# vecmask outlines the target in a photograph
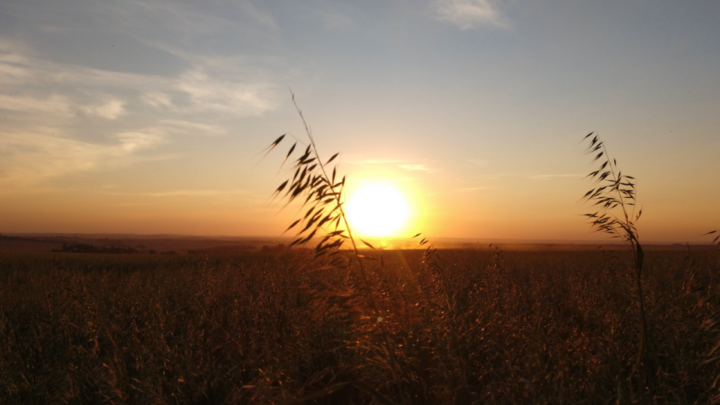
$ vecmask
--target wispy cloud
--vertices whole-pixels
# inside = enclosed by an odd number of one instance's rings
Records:
[[[263,94],[268,91],[272,91],[275,86],[264,83],[239,83],[223,81],[211,78],[203,70],[194,70],[185,73],[172,85],[177,89],[189,95],[193,103],[193,108],[197,110],[211,110],[228,115],[250,116],[257,115],[274,108],[274,104]]]
[[[397,166],[405,170],[412,171],[418,171],[431,172],[433,171],[426,166],[427,165],[421,164],[400,164]]]
[[[241,195],[248,194],[248,192],[244,190],[227,190],[206,189],[202,190],[171,190],[156,192],[141,193],[127,192],[106,192],[103,194],[123,196],[134,196],[159,198],[162,197],[195,196],[205,197],[208,196],[220,196]]]
[[[386,179],[382,180],[382,182],[387,183],[398,183],[414,181],[416,179],[404,177],[406,178],[400,178]],[[350,183],[365,184],[376,182],[376,180],[372,180],[358,179],[350,178],[347,181]]]
[[[74,110],[112,120],[118,118],[127,112],[128,98],[112,93],[137,94],[138,100],[157,109],[163,109],[168,114],[199,114],[212,112],[224,115],[241,117],[258,115],[276,108],[278,86],[270,82],[221,80],[211,76],[203,69],[199,68],[188,71],[176,78],[153,77],[139,74],[112,72],[77,66],[59,64],[26,58],[22,58],[23,64],[10,63],[0,57],[0,79],[3,72],[12,71],[14,76],[26,78],[31,84],[15,81],[6,82],[4,94],[0,95],[0,108],[20,112],[45,112],[54,114],[71,115]]]
[[[3,118],[0,122],[0,186],[7,190],[46,186],[47,180],[79,172],[90,171],[109,166],[120,167],[165,156],[160,147],[177,141],[179,135],[221,136],[227,132],[227,128],[217,124],[225,119],[258,115],[275,108],[275,85],[267,81],[259,81],[252,77],[213,74],[213,66],[194,67],[181,74],[166,76],[110,71],[40,59],[38,54],[16,40],[0,36],[0,112]],[[107,120],[102,126],[87,120],[95,117]]]
[[[350,159],[343,162],[347,164],[358,165],[394,165],[401,164],[405,161],[396,159]]]
[[[165,155],[147,154],[162,145],[172,142],[172,135],[186,131],[188,125],[182,121],[169,121],[153,126],[130,131],[122,131],[109,136],[110,143],[90,142],[69,138],[63,131],[48,127],[35,127],[18,130],[5,130],[0,137],[0,187],[12,189],[22,189],[36,186],[44,181],[73,173],[89,171],[104,167],[121,167],[144,161],[172,158]]]
[[[159,122],[163,127],[173,132],[194,135],[201,135],[216,136],[223,135],[227,132],[225,128],[217,125],[193,122],[182,120],[163,120]]]
[[[24,82],[30,78],[30,73],[21,65],[26,63],[26,58],[16,53],[12,52],[13,48],[11,41],[5,40],[0,36],[0,84],[15,84]]]
[[[116,98],[112,97],[105,101],[97,104],[80,105],[71,101],[68,97],[56,94],[51,94],[45,97],[19,94],[21,95],[0,95],[0,109],[21,113],[36,113],[49,114],[53,116],[72,117],[79,111],[87,115],[93,115],[112,120],[116,119],[125,113],[124,102]],[[0,71],[2,66],[0,62]]]
[[[165,134],[160,130],[153,128],[143,131],[139,131],[123,132],[113,136],[120,141],[120,147],[123,151],[130,152],[134,152],[139,149],[149,148],[165,142]]]
[[[169,108],[173,107],[173,103],[170,96],[166,93],[160,92],[149,92],[142,95],[141,98],[145,103],[153,107],[158,108]]]
[[[0,148],[2,152],[0,162],[0,184],[5,188],[23,188],[34,185],[41,180],[74,172],[90,170],[95,167],[103,159],[108,158],[118,151],[118,146],[107,147],[60,137],[53,134],[50,129],[35,129],[37,130],[12,133],[5,132],[0,139]]]
[[[436,15],[439,20],[448,22],[455,25],[461,29],[466,30],[476,28],[483,25],[487,25],[506,28],[510,26],[505,19],[490,0],[437,0],[435,4]]]
[[[539,174],[537,175],[533,175],[529,176],[530,179],[537,180],[544,180],[556,178],[580,178],[584,176],[585,175],[579,174]]]
[[[81,110],[87,114],[91,115],[95,115],[107,119],[112,120],[116,119],[127,112],[124,107],[124,102],[116,98],[111,98],[102,104],[85,106],[80,107]]]
[[[21,44],[6,37],[0,37],[0,109],[19,112],[41,112],[69,116],[79,113],[115,120],[128,114],[137,105],[141,107],[149,105],[168,116],[193,114],[197,116],[212,114],[234,117],[256,116],[276,108],[280,87],[263,74],[261,68],[254,68],[249,60],[231,62],[216,59],[189,57],[198,66],[192,66],[177,76],[161,76],[145,74],[109,71],[83,66],[53,62],[37,58]],[[228,65],[242,65],[243,69],[227,72]]]
[[[260,10],[253,6],[251,2],[247,1],[238,2],[245,15],[250,16],[255,22],[260,24],[260,25],[274,29],[278,29],[278,26],[273,17],[269,14]]]
[[[6,95],[0,94],[0,109],[23,113],[37,113],[50,114],[54,116],[72,116],[70,101],[66,97],[55,94],[52,94],[45,97],[35,97],[27,95]]]
[[[366,166],[379,166],[396,167],[404,170],[411,171],[433,172],[433,170],[424,164],[413,163],[410,161],[398,159],[361,159],[357,160],[345,160],[346,164]]]
[[[351,159],[343,162],[346,164],[362,166],[381,166],[391,168],[398,168],[412,172],[422,172],[431,173],[435,170],[433,170],[425,164],[420,164],[405,160],[399,159],[357,159],[355,160]]]

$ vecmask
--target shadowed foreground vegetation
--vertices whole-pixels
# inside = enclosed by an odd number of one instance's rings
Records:
[[[291,403],[303,399],[312,404],[409,403],[419,404],[508,403],[596,404],[621,403],[709,403],[719,365],[703,362],[718,339],[703,323],[719,306],[714,298],[719,257],[713,252],[653,252],[647,255],[643,276],[655,374],[647,375],[636,361],[638,334],[633,275],[622,252],[517,252],[451,250],[439,251],[444,274],[421,264],[422,251],[391,251],[367,253],[383,260],[368,260],[367,275],[377,295],[379,318],[356,293],[358,282],[349,271],[323,270],[310,252],[292,251],[235,256],[115,256],[63,254],[0,256],[0,403]]]

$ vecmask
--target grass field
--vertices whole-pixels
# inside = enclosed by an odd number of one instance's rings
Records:
[[[394,403],[440,404],[491,403],[607,404],[612,403],[709,403],[715,391],[712,386],[720,368],[706,357],[717,341],[717,334],[702,324],[719,307],[715,294],[719,256],[713,251],[653,251],[647,254],[644,275],[651,364],[637,364],[638,327],[633,275],[624,252],[522,252],[439,250],[443,272],[421,264],[422,251],[376,251],[366,270],[376,298],[380,317],[368,308],[349,270],[323,270],[310,252],[297,250],[282,253],[194,256],[5,253],[0,256],[0,403],[293,403],[300,400],[325,404]]]

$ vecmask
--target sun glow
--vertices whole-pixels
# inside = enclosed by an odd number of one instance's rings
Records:
[[[360,188],[350,199],[347,205],[346,211],[348,219],[352,228],[362,235],[369,236],[389,236],[400,228],[408,216],[409,210],[406,202],[401,193],[392,186],[381,183],[373,183]]]

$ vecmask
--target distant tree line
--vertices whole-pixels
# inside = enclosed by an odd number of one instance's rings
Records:
[[[246,252],[257,249],[256,246],[248,244],[239,244],[237,245],[232,245],[216,246],[202,249],[188,250],[188,254],[209,254],[213,253],[220,254],[230,254],[237,253]]]
[[[63,244],[61,249],[54,249],[53,252],[83,253],[90,253],[113,254],[132,254],[140,252],[134,248],[124,247],[116,247],[112,245],[108,247],[98,246],[93,245],[89,244]]]

